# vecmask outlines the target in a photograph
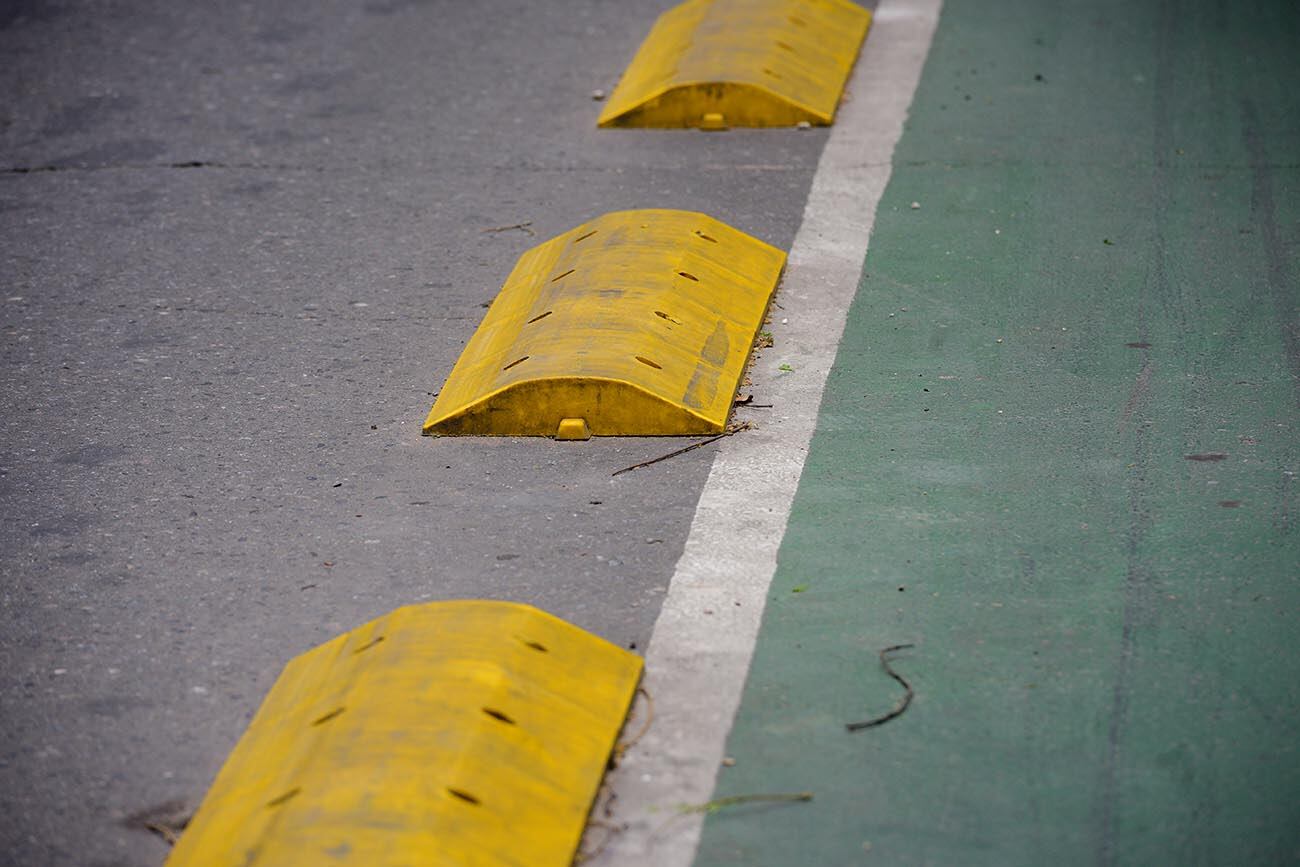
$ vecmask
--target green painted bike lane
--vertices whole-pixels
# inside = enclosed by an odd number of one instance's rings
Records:
[[[748,683],[715,797],[813,791],[811,803],[734,803],[709,815],[696,865],[985,864],[1274,864],[1300,861],[1300,558],[1296,494],[1300,444],[1300,260],[1300,10],[1292,2],[948,0],[902,141],[792,513]],[[903,694],[876,659],[881,647],[906,643],[891,664],[916,690],[911,708],[887,724],[851,733],[844,724],[888,711]]]

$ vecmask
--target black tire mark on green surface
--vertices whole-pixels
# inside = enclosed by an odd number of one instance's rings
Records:
[[[1289,272],[1287,257],[1279,233],[1275,215],[1273,168],[1268,159],[1260,132],[1258,112],[1252,100],[1247,96],[1240,102],[1243,121],[1243,136],[1249,157],[1252,183],[1251,210],[1257,230],[1261,236],[1266,263],[1268,285],[1281,331],[1281,338],[1288,368],[1291,372],[1296,402],[1300,407],[1300,321],[1297,317],[1296,287]]]
[[[1115,864],[1118,833],[1119,783],[1118,778],[1124,729],[1130,715],[1140,619],[1151,611],[1152,568],[1144,556],[1143,543],[1152,523],[1149,508],[1152,468],[1149,424],[1145,411],[1154,397],[1155,385],[1150,381],[1132,407],[1125,407],[1127,419],[1132,422],[1133,441],[1128,482],[1128,526],[1125,539],[1126,571],[1123,587],[1124,602],[1119,647],[1107,731],[1106,748],[1095,810],[1098,817],[1095,862],[1100,865]],[[1172,0],[1163,0],[1160,9],[1160,36],[1158,41],[1152,111],[1153,129],[1153,160],[1151,197],[1154,205],[1153,260],[1138,303],[1138,340],[1141,370],[1149,370],[1152,360],[1149,308],[1152,302],[1164,307],[1170,294],[1164,221],[1169,202],[1168,160],[1171,146],[1169,109],[1171,78],[1171,46],[1181,19]]]

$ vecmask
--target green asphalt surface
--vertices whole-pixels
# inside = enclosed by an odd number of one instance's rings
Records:
[[[709,815],[696,865],[1277,864],[1300,862],[1300,543],[1296,533],[1300,354],[1296,280],[1300,275],[1300,8],[1292,2],[948,0],[896,159],[790,520],[753,665],[715,797],[813,792],[812,802],[727,804]],[[916,691],[908,710],[885,724],[850,733],[844,725],[890,711],[905,692],[880,666],[878,651],[905,642],[890,664]]]

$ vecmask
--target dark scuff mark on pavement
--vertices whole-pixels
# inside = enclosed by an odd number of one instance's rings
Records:
[[[1270,163],[1259,128],[1259,117],[1254,101],[1247,97],[1240,100],[1244,143],[1249,157],[1251,172],[1251,210],[1256,230],[1261,238],[1266,265],[1267,282],[1279,328],[1286,362],[1292,378],[1296,402],[1300,406],[1300,321],[1295,312],[1299,303],[1295,295],[1296,288],[1290,272],[1289,261],[1278,231],[1274,198],[1274,164]],[[1272,527],[1284,536],[1290,532],[1290,484],[1292,476],[1284,469],[1279,476]],[[1255,444],[1254,438],[1242,439],[1249,444]]]
[[[1180,22],[1172,0],[1163,0],[1159,12],[1161,23],[1152,100],[1153,154],[1151,205],[1154,218],[1151,270],[1140,291],[1138,310],[1138,341],[1143,367],[1121,421],[1122,426],[1136,417],[1128,483],[1128,527],[1125,540],[1126,572],[1123,587],[1124,600],[1120,640],[1107,731],[1105,752],[1094,802],[1095,828],[1095,863],[1108,867],[1116,862],[1119,787],[1118,776],[1122,740],[1130,709],[1138,646],[1137,637],[1141,615],[1150,610],[1151,568],[1144,557],[1143,544],[1152,521],[1149,513],[1152,429],[1143,417],[1152,395],[1151,379],[1149,304],[1164,305],[1169,292],[1164,215],[1169,212],[1168,157],[1171,147],[1168,103],[1171,89],[1171,50]]]
[[[1289,535],[1292,526],[1290,506],[1291,498],[1291,483],[1294,477],[1289,470],[1282,469],[1279,473],[1276,489],[1274,512],[1271,524],[1281,537]]]
[[[173,169],[213,169],[271,171],[305,171],[324,172],[326,169],[290,165],[254,163],[231,163],[203,160],[186,160],[174,162],[146,163],[88,163],[68,162],[0,167],[0,174],[20,175],[41,173]]]
[[[1118,429],[1121,434],[1125,432],[1136,408],[1144,399],[1149,389],[1154,367],[1144,352],[1144,364],[1136,378],[1135,383],[1128,399],[1122,410]],[[1151,345],[1145,342],[1139,345],[1145,348]],[[1128,344],[1132,346],[1136,344]]]
[[[1252,100],[1243,97],[1241,107],[1243,122],[1243,135],[1251,166],[1251,211],[1261,238],[1267,266],[1267,279],[1281,333],[1284,354],[1293,380],[1293,389],[1298,407],[1300,405],[1300,319],[1296,315],[1295,285],[1289,272],[1288,262],[1276,223],[1273,193],[1274,184],[1273,169],[1269,161],[1260,135],[1258,113]]]
[[[1139,416],[1139,423],[1134,427],[1128,500],[1129,524],[1125,539],[1126,573],[1123,587],[1124,599],[1119,654],[1112,695],[1112,704],[1107,730],[1106,750],[1098,793],[1098,849],[1096,863],[1109,866],[1115,862],[1117,781],[1122,733],[1128,716],[1132,687],[1132,674],[1135,663],[1139,617],[1149,606],[1151,571],[1143,556],[1143,544],[1151,523],[1147,504],[1149,499],[1150,445],[1151,428],[1141,418],[1146,401],[1144,396],[1134,402],[1133,413]],[[1158,256],[1153,279],[1158,283],[1165,280],[1163,257]],[[1149,388],[1142,391],[1149,397]]]

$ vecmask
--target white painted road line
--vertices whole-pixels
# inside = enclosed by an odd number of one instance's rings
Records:
[[[687,867],[695,857],[703,820],[701,813],[679,814],[678,806],[709,801],[747,676],[777,555],[814,428],[825,384],[859,280],[878,202],[890,177],[893,155],[937,24],[941,0],[882,0],[816,173],[773,316],[774,346],[755,367],[759,395],[774,405],[772,416],[753,414],[760,428],[724,440],[702,493],[690,532],[647,649],[645,686],[653,698],[654,722],[609,778],[609,797],[594,815],[624,828],[591,863],[623,867]],[[641,728],[635,717],[627,730]]]

